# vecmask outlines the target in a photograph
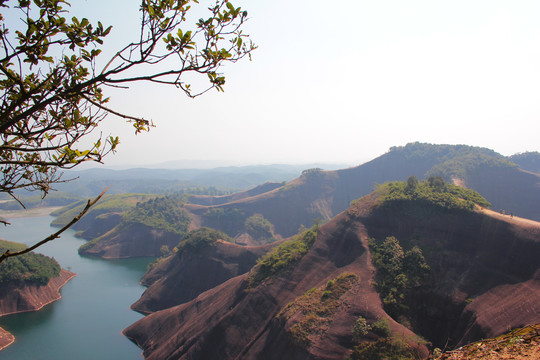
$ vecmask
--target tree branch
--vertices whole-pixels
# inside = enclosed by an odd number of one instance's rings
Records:
[[[41,246],[57,238],[59,238],[62,233],[69,228],[74,224],[80,220],[97,201],[99,201],[108,189],[107,188],[99,195],[93,200],[88,200],[88,201],[84,209],[67,224],[58,231],[52,234],[43,240],[39,242],[32,246],[20,251],[15,252],[11,253],[8,249],[4,254],[0,255],[0,263],[6,259],[10,257],[19,256],[32,251]]]

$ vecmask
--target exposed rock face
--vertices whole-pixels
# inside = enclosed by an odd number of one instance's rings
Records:
[[[61,287],[67,283],[75,274],[62,268],[59,276],[51,279],[47,285],[33,285],[7,284],[0,288],[0,316],[21,312],[31,311],[35,311],[52,302],[61,298],[59,291]]]
[[[191,253],[175,254],[155,267],[144,276],[141,283],[149,287],[137,302],[132,305],[132,309],[142,313],[150,313],[184,303],[193,299],[203,292],[212,288],[232,278],[245,273],[255,264],[257,259],[269,249],[269,247],[246,247],[220,241],[215,244],[204,249],[199,253]]]
[[[16,313],[39,310],[46,305],[54,301],[58,300],[61,296],[59,292],[61,287],[65,285],[68,281],[76,275],[75,273],[62,269],[57,277],[51,279],[47,285],[42,285],[11,283],[4,285],[0,288],[0,316]],[[9,345],[14,341],[14,337],[8,332],[0,328],[0,350]]]
[[[382,210],[372,206],[377,199],[367,197],[321,227],[316,242],[291,270],[278,275],[252,288],[245,274],[231,279],[186,303],[155,312],[126,329],[124,334],[144,350],[144,356],[149,359],[203,359],[212,358],[235,359],[342,359],[349,355],[353,344],[351,329],[360,315],[370,323],[382,318],[387,319],[392,332],[412,342],[419,354],[428,355],[422,344],[414,344],[414,333],[388,316],[384,310],[379,295],[373,285],[374,275],[368,241],[369,237],[382,238],[391,235],[421,247],[432,270],[432,287],[427,296],[409,299],[411,325],[413,330],[438,346],[448,343],[457,346],[487,336],[497,335],[513,327],[540,322],[540,283],[538,279],[540,264],[540,223],[524,222],[517,218],[501,217],[485,212],[450,213],[431,208],[419,210],[414,203],[398,210]],[[320,288],[343,273],[355,274],[359,279],[340,299],[340,304],[318,331],[306,334],[304,343],[296,342],[294,332],[308,315],[297,314],[287,318],[280,315],[290,302],[297,301],[311,289]],[[368,335],[364,341],[374,341]]]
[[[1,350],[10,345],[14,342],[15,339],[13,335],[5,330],[1,328],[0,329],[0,350]]]
[[[161,246],[166,245],[171,249],[179,243],[182,239],[180,235],[162,230],[157,230],[142,224],[131,224],[124,227],[117,227],[102,236],[83,246],[79,251],[80,254],[99,256],[103,258],[125,258],[134,257],[157,256],[161,256]]]

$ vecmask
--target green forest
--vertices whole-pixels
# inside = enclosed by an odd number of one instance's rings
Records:
[[[11,257],[0,263],[0,284],[2,285],[11,282],[24,282],[42,285],[46,285],[50,279],[59,275],[60,271],[60,265],[53,259],[38,253],[31,252],[19,256]],[[27,247],[23,244],[0,240],[0,252],[3,253],[7,250],[14,251],[24,250]]]
[[[123,226],[139,223],[152,228],[182,235],[186,234],[191,218],[189,214],[183,207],[184,203],[176,198],[167,196],[165,197],[159,197],[142,202],[137,203],[135,207],[122,214],[122,222]]]
[[[477,205],[488,208],[492,206],[488,201],[474,190],[463,188],[446,182],[440,177],[431,177],[424,181],[420,181],[414,176],[410,176],[406,182],[402,182],[398,181],[385,183],[376,187],[376,191],[379,196],[380,205],[384,207],[392,207],[396,206],[400,203],[408,201],[417,201],[430,204],[447,210],[456,211],[472,211]]]

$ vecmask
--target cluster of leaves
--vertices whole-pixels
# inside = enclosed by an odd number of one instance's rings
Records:
[[[173,198],[169,197],[158,197],[146,201],[137,203],[135,207],[122,214],[122,222],[123,226],[127,226],[131,224],[142,224],[152,228],[182,235],[186,234],[191,221],[191,217],[187,211],[183,208],[184,203]]]
[[[127,38],[125,47],[116,50],[111,58],[101,62],[104,66],[100,68],[96,60],[101,53],[101,46],[113,27],[83,18],[69,17],[67,0],[0,0],[0,33],[0,162],[4,176],[0,182],[0,192],[12,193],[19,188],[37,189],[47,194],[51,184],[62,181],[57,169],[71,168],[85,161],[101,161],[105,155],[115,150],[119,142],[118,137],[97,135],[90,143],[79,141],[94,131],[108,114],[119,116],[132,123],[136,132],[146,131],[153,125],[150,121],[118,112],[106,106],[108,101],[103,89],[108,86],[124,88],[135,82],[148,82],[172,86],[181,90],[190,97],[195,97],[211,89],[223,90],[226,78],[218,71],[226,63],[235,62],[251,54],[255,47],[241,29],[247,18],[247,13],[226,0],[219,0],[198,14],[205,16],[192,24],[191,5],[197,0],[140,0],[141,26],[133,41]],[[186,74],[201,75],[207,78],[198,89],[192,89],[190,82],[198,76],[186,78]],[[10,24],[3,16],[9,12]],[[91,145],[80,148],[85,143]]]
[[[353,340],[355,343],[359,343],[364,336],[368,334],[372,327],[368,324],[366,319],[362,316],[359,316],[355,322],[355,324],[353,327],[352,332],[352,336]]]
[[[358,276],[351,273],[343,273],[336,278],[327,282],[325,286],[307,291],[305,294],[289,304],[278,314],[277,318],[282,318],[289,319],[296,314],[301,313],[300,320],[288,329],[288,336],[297,344],[307,346],[311,344],[310,337],[311,335],[323,332],[326,327],[325,325],[330,323],[333,316],[341,304],[340,300],[358,281]]]
[[[46,285],[50,279],[59,275],[60,271],[60,266],[55,260],[41,254],[31,252],[18,256],[12,257],[0,263],[0,285],[10,282],[21,282],[32,283],[42,285]],[[0,253],[4,253],[6,250],[15,251],[25,250],[26,246],[21,244],[0,240]]]
[[[404,251],[398,240],[392,236],[387,238],[382,242],[378,242],[373,239],[370,240],[369,244],[372,255],[372,260],[376,270],[376,287],[382,299],[384,308],[389,315],[396,319],[400,316],[406,314],[408,310],[406,303],[406,297],[412,290],[416,290],[421,288],[428,284],[430,275],[430,268],[424,258],[422,251],[419,247],[415,246],[408,251]]]
[[[379,196],[381,206],[391,207],[406,201],[415,201],[427,203],[448,210],[455,211],[459,211],[463,210],[468,211],[474,210],[477,205],[484,207],[490,207],[491,205],[488,201],[475,191],[457,186],[446,182],[440,177],[430,177],[429,179],[419,182],[416,177],[412,176],[405,182],[395,181],[379,185],[376,190]]]
[[[391,336],[391,332],[389,324],[387,319],[386,318],[382,318],[372,323],[374,324],[370,325],[370,329],[373,333],[382,338],[387,338]]]
[[[247,218],[244,225],[247,233],[254,239],[260,242],[274,242],[276,239],[272,236],[273,230],[273,226],[270,221],[264,218],[264,216],[256,214]]]
[[[184,238],[177,246],[177,252],[178,256],[179,256],[185,253],[197,253],[206,248],[215,244],[219,240],[221,240],[233,243],[235,241],[224,232],[209,228],[205,227],[202,227],[195,230],[190,231]]]
[[[92,207],[86,215],[88,217],[92,217],[94,218],[102,214],[116,212],[123,212],[135,207],[138,202],[144,201],[155,197],[155,195],[139,194],[131,194],[104,195],[97,204]],[[70,222],[84,207],[86,203],[86,200],[82,200],[66,206],[51,213],[51,215],[56,216],[50,225],[59,227],[63,226]]]
[[[291,269],[309,250],[315,241],[319,228],[316,224],[312,229],[307,230],[291,239],[284,242],[272,250],[261,258],[257,260],[257,264],[253,267],[247,279],[251,289],[254,288],[264,281],[278,274]]]
[[[235,236],[243,227],[246,219],[246,215],[244,211],[240,209],[236,208],[230,208],[218,207],[208,209],[204,214],[205,222],[209,227],[221,230],[225,232],[231,236]]]

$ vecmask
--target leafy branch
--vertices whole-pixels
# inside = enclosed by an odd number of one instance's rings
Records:
[[[49,242],[55,239],[60,237],[60,235],[74,224],[80,220],[89,210],[93,205],[97,203],[106,192],[108,188],[99,195],[93,200],[89,200],[83,210],[68,223],[59,230],[41,241],[23,250],[12,252],[9,249],[4,252],[4,254],[0,255],[0,263],[6,259],[10,257],[19,256],[28,253]]]

